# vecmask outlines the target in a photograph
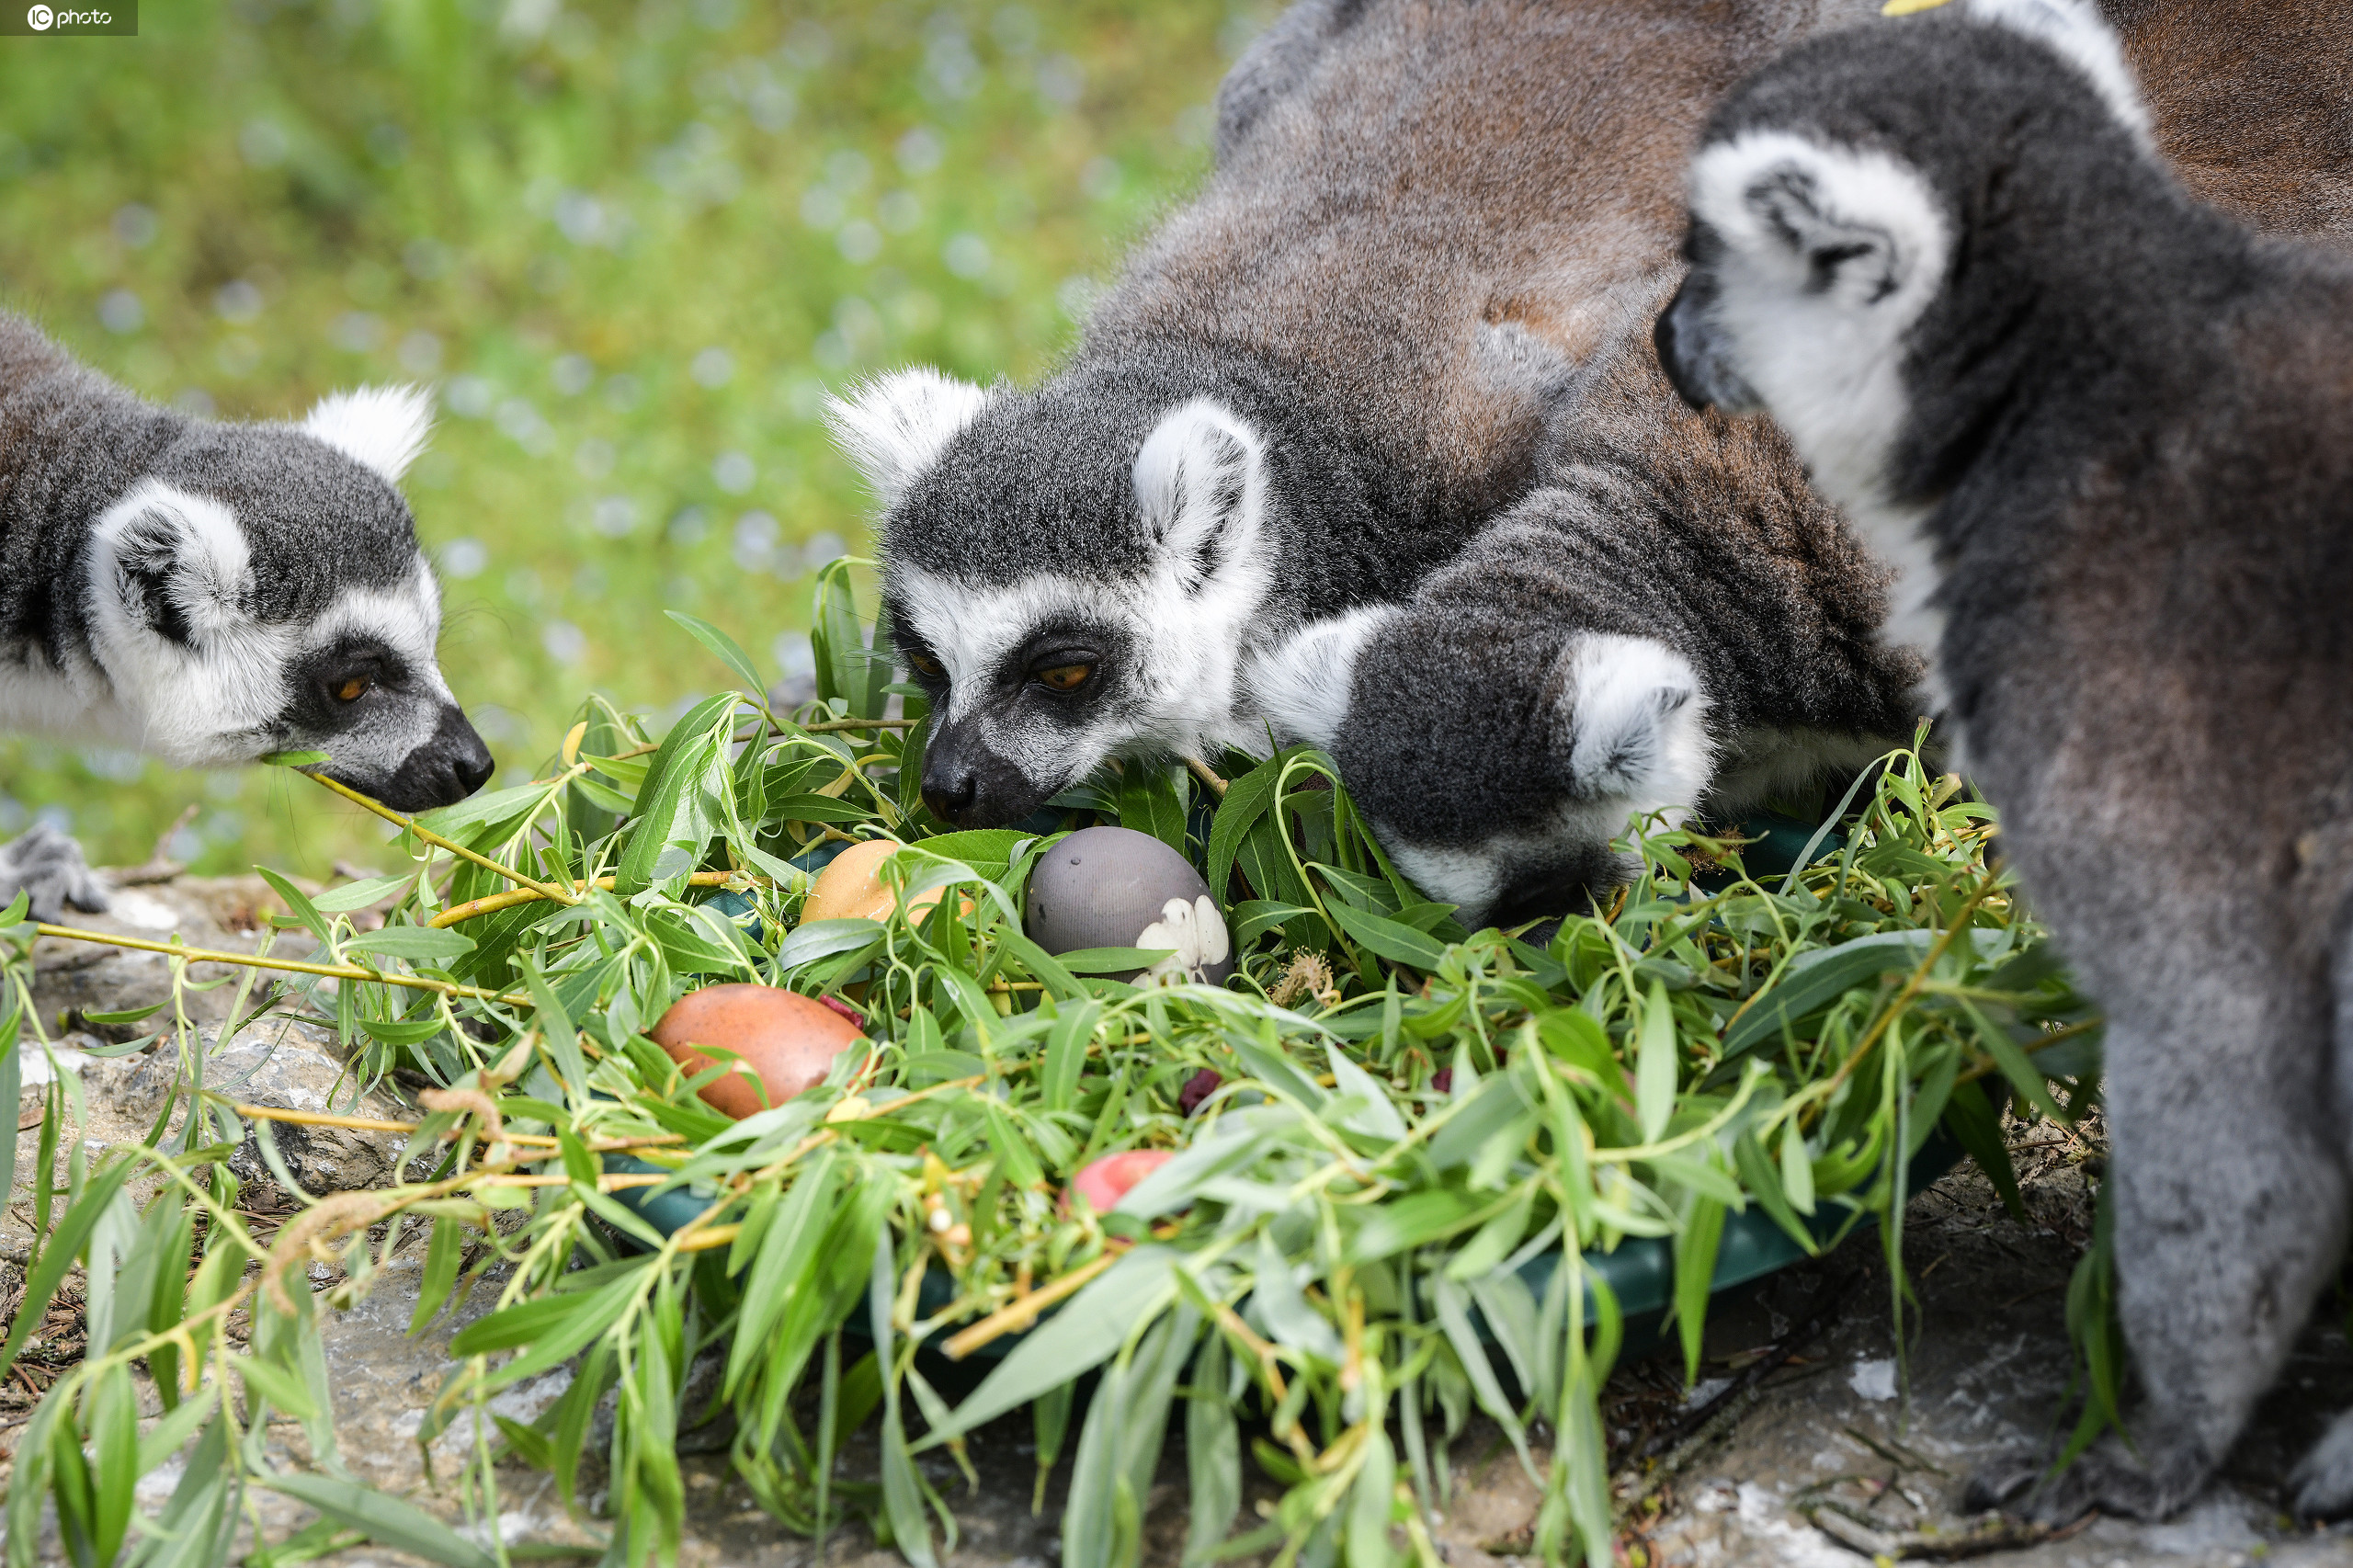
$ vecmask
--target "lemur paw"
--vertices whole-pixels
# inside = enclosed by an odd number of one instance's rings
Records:
[[[103,913],[111,903],[107,887],[88,867],[77,841],[43,824],[0,848],[0,908],[13,902],[20,892],[29,893],[29,915],[38,921],[56,921],[69,906],[88,913]]]
[[[2341,1415],[2290,1474],[2288,1483],[2293,1490],[2292,1506],[2298,1517],[2308,1521],[2332,1520],[2353,1515],[2353,1412]]]
[[[2160,1465],[2154,1472],[2111,1435],[2055,1476],[2048,1474],[2057,1454],[2050,1448],[2012,1451],[1980,1468],[1969,1480],[1962,1506],[1971,1512],[1996,1508],[2039,1524],[2065,1526],[2095,1510],[2110,1516],[2152,1520],[2169,1517],[2194,1495],[2205,1479],[2205,1466]]]

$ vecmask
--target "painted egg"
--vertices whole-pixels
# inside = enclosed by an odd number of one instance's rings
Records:
[[[1159,839],[1134,830],[1103,825],[1080,831],[1061,841],[1040,859],[1028,881],[1024,923],[1029,937],[1051,954],[1101,947],[1169,949],[1169,956],[1149,969],[1119,977],[1141,983],[1171,983],[1189,980],[1219,985],[1233,972],[1228,930],[1203,877],[1185,858]]]
[[[875,839],[850,846],[835,858],[814,877],[802,912],[803,922],[840,918],[865,918],[886,922],[892,911],[894,893],[881,877],[881,863],[904,846],[890,839]],[[936,888],[917,894],[908,904],[909,920],[918,921],[939,903],[944,890]],[[972,906],[970,898],[961,901],[963,912],[969,915]]]
[[[1109,1213],[1119,1201],[1147,1176],[1175,1156],[1173,1151],[1139,1149],[1101,1157],[1083,1167],[1072,1179],[1070,1190],[1084,1197],[1096,1213]]]
[[[817,1000],[779,988],[749,983],[725,983],[704,988],[681,996],[649,1033],[690,1077],[722,1061],[747,1070],[760,1081],[756,1088],[742,1071],[732,1071],[706,1084],[698,1093],[708,1105],[736,1120],[785,1102],[823,1081],[835,1056],[863,1038],[858,1027]],[[713,1058],[697,1046],[733,1054]]]

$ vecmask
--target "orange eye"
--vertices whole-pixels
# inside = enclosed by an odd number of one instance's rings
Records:
[[[915,671],[926,676],[938,676],[943,673],[943,667],[939,661],[925,653],[910,652],[906,656],[909,664]]]
[[[354,677],[345,681],[335,688],[335,695],[338,700],[346,703],[354,702],[365,694],[370,686],[365,678]]]
[[[1074,664],[1038,670],[1035,677],[1051,689],[1066,692],[1075,690],[1086,683],[1092,676],[1094,667],[1087,664]]]

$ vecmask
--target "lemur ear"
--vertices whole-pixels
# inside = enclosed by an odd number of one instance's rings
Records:
[[[165,640],[190,649],[244,621],[250,574],[250,548],[232,512],[219,502],[152,480],[135,488],[102,515],[94,531],[90,577],[102,624],[138,626]]]
[[[1938,281],[1947,247],[1947,226],[1938,199],[1916,170],[1880,153],[1821,144],[1785,131],[1751,132],[1705,148],[1692,167],[1692,209],[1728,245],[1774,272],[1790,291],[1828,298],[1850,308],[1868,309],[1912,290],[1914,283]]]
[[[2008,28],[2049,46],[2083,72],[2116,118],[2147,150],[2154,151],[2151,121],[2136,79],[2124,56],[2119,37],[2095,6],[2081,0],[1969,0],[1966,12],[1974,21]]]
[[[426,445],[433,421],[431,394],[417,386],[381,386],[335,393],[320,401],[301,426],[308,434],[339,450],[382,477],[389,483],[397,483]]]
[[[1188,588],[1198,588],[1254,540],[1263,515],[1267,487],[1263,444],[1256,432],[1232,411],[1209,398],[1197,398],[1166,414],[1145,440],[1133,466],[1133,485],[1144,526],[1170,557]]]
[[[1684,656],[1654,639],[1585,632],[1573,637],[1563,656],[1569,766],[1574,790],[1586,798],[1631,799],[1643,810],[1694,804],[1711,775],[1711,748],[1703,719],[1708,700],[1697,673]]]
[[[854,388],[848,396],[828,399],[824,416],[837,445],[859,470],[885,510],[892,506],[956,435],[967,427],[990,402],[990,392],[926,367],[890,373]]]

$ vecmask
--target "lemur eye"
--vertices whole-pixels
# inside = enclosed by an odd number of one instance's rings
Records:
[[[334,695],[339,701],[347,703],[357,701],[369,690],[371,683],[361,677],[351,677],[335,687]]]
[[[937,676],[944,673],[941,663],[926,653],[909,652],[906,656],[911,666],[917,672],[926,676]]]
[[[1041,669],[1035,672],[1037,679],[1052,689],[1064,692],[1073,691],[1083,686],[1094,674],[1094,667],[1091,664],[1079,663]]]

